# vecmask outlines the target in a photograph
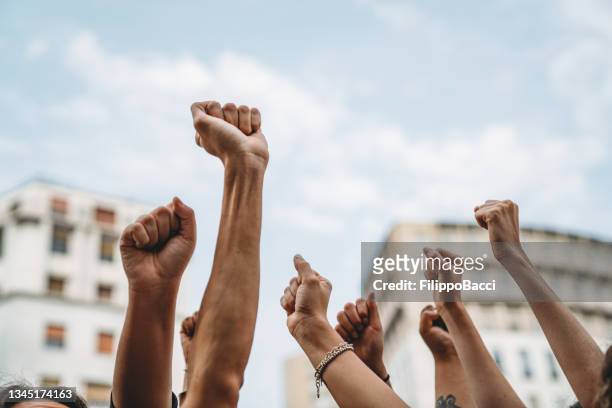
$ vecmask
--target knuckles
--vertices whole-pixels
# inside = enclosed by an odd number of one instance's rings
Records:
[[[216,113],[221,110],[221,106],[219,102],[217,101],[211,101],[208,105],[206,110],[210,113]]]
[[[154,216],[157,217],[170,217],[172,216],[172,212],[168,208],[164,206],[159,206],[161,207],[157,207],[153,212]]]
[[[228,102],[223,107],[223,109],[224,111],[235,112],[237,109],[236,105],[234,103]]]

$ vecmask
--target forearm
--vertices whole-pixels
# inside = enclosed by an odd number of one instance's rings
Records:
[[[475,406],[470,394],[468,385],[463,367],[458,356],[456,355],[444,359],[438,358],[434,358],[435,362],[435,397],[437,402],[440,398],[447,399],[452,395],[455,399],[456,405],[463,408],[470,408]]]
[[[458,302],[447,305],[446,311],[442,316],[454,341],[456,350],[464,369],[470,393],[477,406],[515,407],[524,406],[510,385],[501,373],[493,360],[467,312],[463,304]]]
[[[113,401],[117,408],[140,406],[167,408],[171,400],[171,372],[175,308],[178,289],[178,281],[152,293],[136,292],[130,289],[128,306],[125,320],[117,352],[113,383]]]
[[[604,357],[603,353],[594,340],[565,304],[559,300],[552,290],[525,256],[501,262],[517,283],[525,295],[560,365],[580,403],[585,407],[592,406],[601,387],[601,367]]]
[[[198,390],[198,395],[192,398],[199,398],[205,394],[214,398],[213,388],[218,389],[225,386],[240,387],[252,344],[258,304],[260,272],[260,261],[259,257],[262,207],[263,169],[250,167],[250,164],[241,163],[236,165],[226,162],[224,190],[220,226],[211,275],[202,302],[192,352],[190,364],[191,390]]]
[[[398,397],[392,389],[388,386],[351,351],[347,351],[335,358],[326,368],[323,375],[323,380],[337,404],[341,407],[361,408],[394,407],[408,407],[405,403]],[[308,357],[313,367],[317,366],[328,352],[343,342],[339,334],[335,332],[329,324],[320,324],[318,329],[296,337],[300,345]]]

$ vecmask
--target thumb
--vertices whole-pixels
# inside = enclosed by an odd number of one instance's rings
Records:
[[[206,132],[209,127],[214,124],[216,120],[215,115],[220,114],[220,118],[223,118],[223,114],[221,112],[221,106],[216,102],[208,101],[206,102],[196,102],[191,105],[191,110],[193,121],[193,125],[197,132]],[[213,110],[212,114],[207,113],[211,111],[211,108]]]
[[[294,257],[294,266],[297,271],[302,284],[307,278],[316,277],[315,273],[312,269],[309,263],[300,255],[296,254]]]
[[[195,242],[196,238],[196,226],[195,215],[193,209],[189,207],[181,201],[179,197],[174,197],[172,201],[172,205],[174,209],[176,215],[180,221],[179,234],[183,236],[186,240]]]
[[[369,323],[373,327],[378,329],[382,329],[382,326],[378,309],[377,303],[373,292],[368,293],[367,303]]]
[[[421,334],[426,333],[433,327],[433,321],[438,317],[438,313],[431,305],[427,305],[421,312],[419,327],[419,331]]]

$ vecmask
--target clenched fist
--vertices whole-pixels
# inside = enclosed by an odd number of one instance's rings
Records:
[[[310,264],[299,255],[294,256],[294,265],[298,273],[297,277],[292,278],[281,299],[281,305],[287,313],[287,325],[290,332],[296,339],[318,325],[329,325],[327,318],[327,310],[332,287],[331,283],[311,268]]]
[[[496,200],[488,200],[484,203],[474,208],[475,217],[478,224],[483,228],[488,230],[489,237],[495,257],[500,261],[505,260],[509,257],[523,254],[520,243],[519,232],[519,213],[518,206],[513,202],[509,200],[500,201]]]
[[[425,277],[429,280],[436,280],[443,283],[454,284],[461,283],[462,279],[462,275],[454,272],[454,268],[446,269],[442,266],[445,264],[455,265],[455,259],[457,255],[449,251],[442,248],[434,249],[425,247],[423,252],[427,260],[427,267],[425,271]],[[449,309],[455,307],[457,303],[461,303],[461,290],[442,291],[434,290],[433,296],[438,312],[442,315]]]
[[[367,300],[361,298],[357,299],[355,303],[347,303],[342,311],[337,314],[338,325],[336,325],[335,329],[345,341],[353,344],[355,354],[375,373],[384,381],[388,375],[383,359],[384,335],[376,302],[372,293],[370,293]]]
[[[189,362],[189,358],[192,341],[195,334],[196,325],[198,317],[198,310],[191,315],[185,318],[182,322],[180,332],[180,337],[183,354],[185,362],[188,366]]]
[[[453,341],[448,332],[440,325],[433,323],[443,322],[443,321],[437,310],[433,306],[428,305],[421,311],[419,328],[419,332],[423,340],[430,350],[435,360],[441,361],[446,360],[452,357],[456,357],[457,353]]]
[[[131,289],[140,290],[160,289],[171,283],[179,281],[193,253],[196,241],[196,224],[193,210],[187,206],[179,198],[174,198],[170,204],[156,209],[150,213],[142,216],[123,231],[120,242],[121,258]]]
[[[226,166],[231,160],[254,159],[255,165],[262,165],[265,169],[269,156],[267,142],[261,130],[261,114],[257,108],[252,108],[242,105],[238,107],[232,103],[227,103],[222,107],[217,101],[195,102],[191,108],[196,134],[196,143],[211,154],[221,159]]]

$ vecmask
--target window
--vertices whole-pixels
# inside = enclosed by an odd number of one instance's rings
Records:
[[[3,254],[3,250],[4,232],[4,227],[2,226],[0,226],[0,258],[2,258]]]
[[[559,374],[554,355],[549,351],[547,351],[546,354],[546,358],[548,362],[549,368],[549,373],[551,380],[556,381],[558,380],[559,376]]]
[[[102,234],[100,242],[100,260],[110,262],[112,262],[114,257],[114,251],[117,239],[114,235],[106,234]]]
[[[47,347],[52,348],[63,348],[65,341],[65,328],[60,325],[55,325],[47,325],[46,330],[46,336],[45,343]]]
[[[108,332],[99,332],[98,334],[97,349],[98,353],[105,354],[111,354],[113,350],[113,334]]]
[[[113,210],[106,208],[98,207],[95,211],[95,220],[98,222],[108,224],[114,224],[115,220],[115,213]]]
[[[528,352],[528,351],[524,349],[520,351],[520,358],[522,367],[522,371],[523,375],[526,379],[528,379],[532,378],[533,374],[533,369],[532,371],[531,363]]]
[[[39,385],[42,387],[51,387],[58,386],[60,385],[60,381],[59,377],[55,376],[42,376],[40,380]]]
[[[99,283],[97,289],[97,299],[100,301],[109,301],[112,299],[113,287],[113,286],[109,284],[105,284]]]
[[[110,399],[110,395],[111,389],[110,385],[106,384],[96,383],[86,383],[86,398],[89,403],[93,406],[98,405],[103,405],[108,406]]]
[[[53,197],[51,201],[51,209],[53,214],[56,215],[66,215],[68,210],[68,204],[67,200],[63,199],[64,198]]]
[[[71,232],[71,228],[67,226],[63,225],[57,225],[57,224],[53,226],[52,237],[52,246],[51,248],[52,252],[57,253],[66,254],[68,251],[68,245],[69,237]]]
[[[47,292],[52,295],[56,295],[60,296],[64,294],[65,283],[66,279],[62,277],[56,276],[49,276],[47,279]]]

